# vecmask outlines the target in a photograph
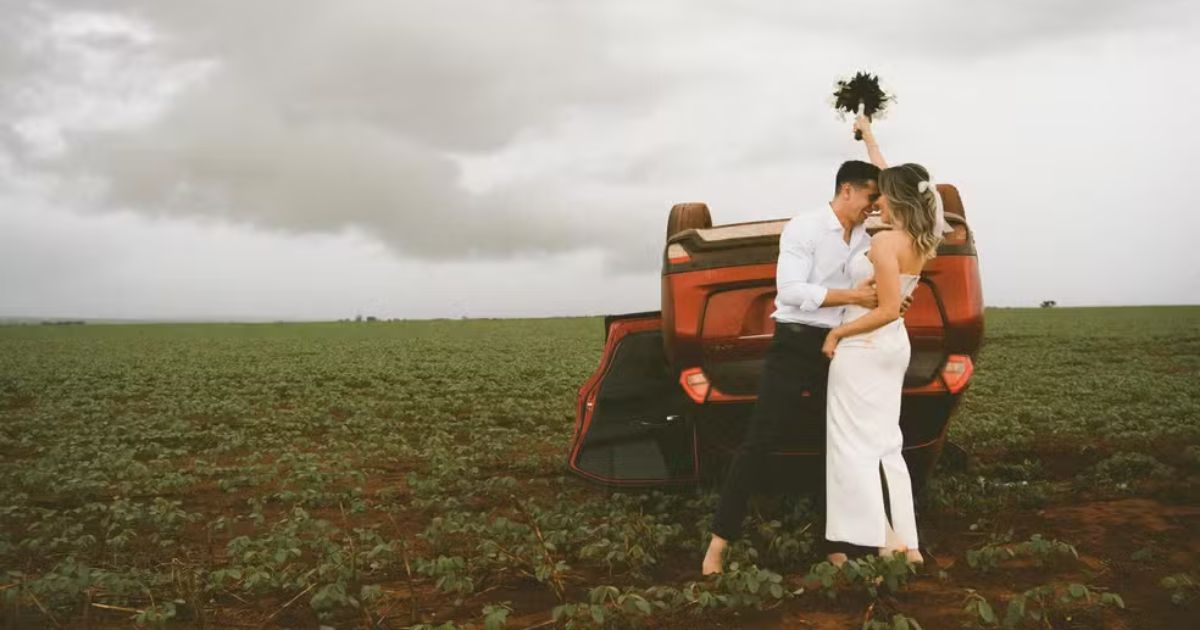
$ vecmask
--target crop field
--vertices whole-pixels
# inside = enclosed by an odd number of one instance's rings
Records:
[[[169,627],[596,628],[1200,628],[1200,307],[1153,308],[991,310],[974,381],[949,433],[955,445],[917,501],[927,564],[915,571],[898,561],[870,557],[834,570],[818,551],[823,524],[806,496],[774,495],[756,499],[745,539],[733,546],[724,576],[703,579],[698,573],[716,496],[711,486],[669,491],[613,491],[589,484],[564,470],[577,388],[597,366],[604,334],[601,318],[287,324],[0,326],[0,627]]]

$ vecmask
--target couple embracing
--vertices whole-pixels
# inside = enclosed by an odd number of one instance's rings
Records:
[[[713,534],[702,565],[703,575],[722,572],[722,555],[729,542],[740,536],[750,494],[763,485],[769,467],[766,455],[774,449],[791,423],[823,424],[826,444],[824,474],[819,494],[825,513],[827,558],[837,566],[865,550],[887,555],[903,552],[909,562],[922,563],[915,520],[911,482],[901,451],[902,435],[899,425],[902,388],[911,350],[902,317],[926,262],[934,257],[946,227],[937,190],[926,169],[916,163],[887,167],[867,119],[860,116],[853,127],[862,133],[871,162],[846,161],[837,172],[834,197],[827,208],[791,219],[781,235],[776,280],[775,332],[765,362],[758,398],[743,442],[733,460],[712,525]],[[890,229],[869,237],[863,223],[875,209]]]

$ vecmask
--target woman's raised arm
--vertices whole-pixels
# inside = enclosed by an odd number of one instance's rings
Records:
[[[870,120],[861,114],[857,118],[854,124],[854,129],[861,132],[862,136],[862,140],[866,146],[871,163],[883,170],[889,167],[881,152],[872,130]]]

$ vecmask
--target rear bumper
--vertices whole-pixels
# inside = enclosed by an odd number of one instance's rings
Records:
[[[954,395],[904,395],[900,423],[904,439],[902,452],[915,487],[921,487],[931,475],[944,447],[950,422],[961,399],[961,393]],[[700,451],[699,461],[702,477],[712,477],[714,472],[720,472],[737,452],[753,409],[753,403],[711,404],[696,407],[696,428],[699,435]],[[823,430],[806,431],[802,428],[784,438],[778,449],[769,454],[773,466],[779,468],[779,477],[789,479],[779,487],[810,489],[813,482],[821,478],[825,449]]]
[[[918,394],[906,395],[902,398],[900,424],[904,438],[903,451],[937,448],[944,441],[950,421],[961,399],[961,394],[922,395]],[[754,407],[754,402],[733,404],[711,404],[695,407],[694,416],[703,446],[717,453],[731,454],[738,448]],[[775,453],[787,457],[819,457],[824,455],[824,433],[819,426],[816,431],[805,431],[800,426],[795,434],[786,436]],[[823,417],[817,421],[825,422]]]
[[[968,386],[974,370],[973,360],[971,356],[962,354],[955,354],[943,358],[939,364],[935,363],[930,367],[935,371],[924,375],[927,382],[906,385],[903,391],[904,396],[929,396],[959,395]],[[702,367],[692,367],[681,370],[678,382],[685,393],[696,405],[753,402],[757,397],[756,393],[741,391],[728,392],[718,386]],[[762,362],[757,362],[760,369]]]

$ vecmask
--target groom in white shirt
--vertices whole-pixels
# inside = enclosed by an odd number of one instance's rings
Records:
[[[855,304],[874,309],[877,302],[875,289],[868,285],[852,287],[847,264],[854,255],[864,255],[871,243],[863,224],[879,195],[877,185],[879,168],[864,161],[847,161],[840,166],[835,179],[835,195],[827,207],[794,217],[781,233],[776,278],[777,289],[774,336],[764,364],[756,405],[742,443],[733,460],[712,525],[713,535],[701,569],[704,575],[722,571],[722,553],[729,541],[739,538],[750,494],[764,485],[769,463],[768,454],[778,446],[789,426],[799,428],[805,442],[825,445],[825,394],[830,361],[820,352],[828,332],[841,323],[843,305]],[[824,478],[817,479],[821,506],[824,506]]]

